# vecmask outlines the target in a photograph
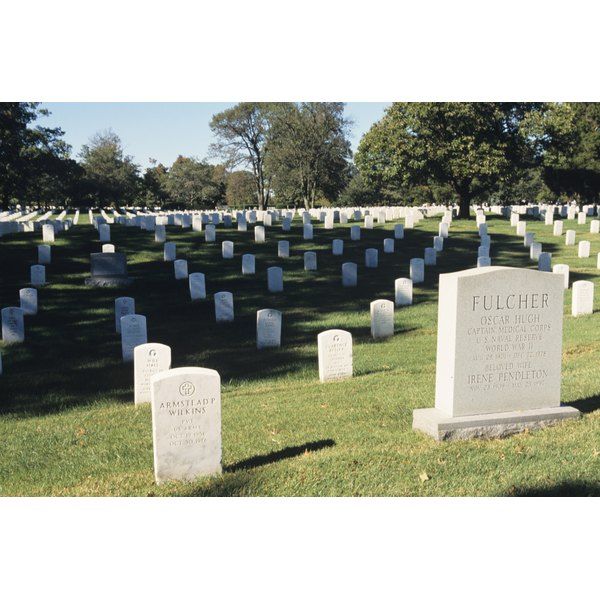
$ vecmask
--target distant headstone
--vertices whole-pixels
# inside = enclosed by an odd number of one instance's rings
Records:
[[[2,324],[2,339],[5,344],[21,343],[25,340],[24,325],[24,312],[22,308],[18,307],[5,307],[0,311]]]
[[[575,245],[576,234],[576,230],[567,230],[566,233],[565,241],[565,245],[569,246],[571,245]]]
[[[590,255],[590,246],[591,246],[589,241],[580,241],[578,247],[578,257],[581,258],[588,258]]]
[[[19,290],[20,303],[20,307],[23,311],[23,315],[33,315],[37,314],[38,308],[38,292],[36,288],[23,288]]]
[[[278,242],[278,257],[281,258],[287,258],[289,257],[290,247],[289,241],[285,240],[282,240]]]
[[[257,225],[254,229],[255,241],[257,243],[265,243],[265,228],[266,227]]]
[[[437,254],[435,248],[431,247],[427,247],[424,251],[424,264],[427,266],[436,266]]]
[[[538,259],[538,270],[546,272],[552,272],[552,267],[551,262],[552,258],[552,254],[548,252],[540,252]]]
[[[133,361],[134,348],[139,345],[147,343],[147,336],[146,317],[138,314],[129,314],[121,317],[121,333],[122,357],[124,362],[129,362]]]
[[[32,265],[30,268],[30,282],[32,286],[43,286],[46,284],[46,280],[45,265]]]
[[[312,240],[313,238],[313,227],[311,223],[303,225],[303,239],[306,240]]]
[[[242,275],[255,275],[255,254],[244,254],[242,257]]]
[[[443,252],[444,238],[438,235],[439,236],[434,236],[433,241],[433,248],[438,252]],[[488,238],[489,240],[489,235]]]
[[[479,256],[477,260],[477,268],[487,267],[491,266],[491,258],[488,256]]]
[[[116,333],[121,333],[121,317],[128,315],[135,314],[135,302],[134,298],[130,297],[119,297],[115,299],[115,325]]]
[[[262,309],[257,312],[257,349],[272,348],[281,347],[281,341],[282,313],[274,309]]]
[[[163,254],[165,262],[172,262],[176,260],[176,244],[173,242],[166,242],[164,245],[164,254]]]
[[[304,271],[312,271],[317,270],[317,257],[316,253],[311,251],[306,251],[308,252],[304,252]]]
[[[562,236],[563,228],[563,222],[561,221],[555,221],[553,227],[553,235],[556,236]]]
[[[600,220],[595,219],[590,221],[590,233],[595,234],[596,234],[600,233]]]
[[[100,242],[110,242],[111,238],[110,225],[106,224],[101,224],[98,226],[99,238]]]
[[[371,322],[371,334],[374,339],[380,339],[393,336],[394,332],[394,303],[388,300],[380,299],[371,302],[370,306]]]
[[[222,450],[221,439],[221,390],[220,377],[217,371],[198,367],[186,367],[168,370],[151,376],[151,397],[155,479],[158,484],[171,480],[191,481],[200,476],[207,475],[220,474]]]
[[[352,262],[346,262],[342,264],[342,283],[343,287],[357,287],[357,264]]]
[[[274,293],[283,292],[283,268],[274,266],[267,269],[267,275],[268,291]]]
[[[437,358],[435,408],[415,410],[413,414],[413,428],[423,431],[438,440],[475,437],[502,437],[525,429],[545,426],[563,419],[579,417],[577,409],[560,406],[562,345],[563,279],[558,275],[533,270],[502,267],[490,267],[440,275],[439,282]]]
[[[115,251],[115,246],[112,244],[103,244],[102,248],[102,252],[105,253],[114,253]]]
[[[535,234],[532,232],[526,232],[524,236],[524,240],[523,242],[525,247],[530,248],[534,241]]]
[[[443,238],[448,238],[449,234],[449,224],[444,222],[443,222],[439,224],[438,229],[438,235]]]
[[[343,330],[335,329],[320,332],[317,337],[318,347],[319,378],[322,383],[350,378],[353,374],[352,337],[351,333]]]
[[[226,291],[214,293],[215,318],[217,322],[230,322],[234,320],[234,308],[233,293]]]
[[[205,242],[208,243],[212,243],[216,242],[216,229],[214,224],[207,224],[205,227]]]
[[[191,300],[194,301],[204,299],[206,298],[206,292],[205,277],[204,273],[196,272],[189,274],[188,279]]]
[[[188,264],[187,260],[183,259],[179,259],[174,261],[174,275],[176,280],[187,279],[188,275]]]
[[[166,229],[164,225],[156,225],[155,228],[155,237],[154,235],[155,242],[160,243],[164,243],[166,240]]]
[[[383,241],[383,252],[386,253],[394,253],[395,245],[395,240],[392,238],[385,238]]]
[[[369,248],[365,250],[365,266],[368,268],[378,268],[378,250],[373,248]]]
[[[351,225],[350,228],[350,238],[353,242],[357,242],[360,238],[360,225]]]
[[[564,281],[564,289],[569,289],[569,283],[570,269],[568,264],[557,264],[553,266],[552,272],[563,275]]]
[[[425,267],[424,259],[418,258],[411,258],[409,265],[410,273],[410,277],[414,284],[422,283],[424,281]]]
[[[413,301],[413,281],[409,278],[399,278],[395,280],[395,306],[403,306],[412,305]]]
[[[46,265],[51,263],[51,245],[38,245],[38,264]]]
[[[539,242],[533,242],[530,247],[530,259],[533,260],[538,260],[540,255],[542,251],[542,244]]]
[[[572,316],[576,317],[582,315],[593,314],[594,298],[594,283],[590,281],[581,280],[573,283],[572,288]]]
[[[147,343],[136,346],[134,350],[134,404],[150,403],[151,399],[151,377],[156,374],[170,369],[171,363],[171,348],[166,345],[158,343]]]
[[[402,224],[396,224],[394,227],[394,238],[397,239],[403,239],[404,237],[404,225]]]
[[[332,243],[332,254],[335,256],[342,256],[344,251],[344,244],[343,240],[339,239],[334,239]]]

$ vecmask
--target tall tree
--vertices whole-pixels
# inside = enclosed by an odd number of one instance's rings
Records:
[[[274,193],[292,199],[299,199],[307,209],[313,207],[318,198],[333,201],[345,187],[351,176],[351,156],[350,143],[347,136],[350,123],[344,116],[344,104],[333,102],[282,103],[272,114],[272,124],[269,135],[268,144],[267,168],[272,177]]]
[[[171,201],[175,206],[190,208],[213,208],[221,201],[222,191],[219,182],[215,180],[214,175],[215,167],[204,161],[200,161],[191,157],[185,157],[180,155],[170,167],[165,187]]]
[[[158,163],[155,159],[150,159],[151,166],[147,168],[142,178],[143,186],[143,192],[142,196],[143,202],[146,206],[157,206],[161,207],[169,200],[169,195],[167,190],[168,170],[162,163]]]
[[[471,202],[482,194],[495,190],[499,183],[512,177],[515,169],[533,159],[527,137],[522,135],[521,124],[528,114],[541,108],[540,103],[488,103],[427,102],[423,103],[395,103],[387,109],[385,116],[362,137],[356,157],[356,163],[365,181],[381,185],[394,183],[400,186],[426,184],[449,185],[458,198],[461,218],[469,218]]]
[[[99,132],[92,137],[87,145],[82,146],[80,154],[81,163],[85,171],[85,175],[88,192],[96,201],[109,204],[119,204],[133,201],[140,190],[139,167],[133,161],[131,156],[125,155],[120,138],[115,132],[110,130]]]
[[[244,207],[256,205],[256,188],[253,173],[243,170],[238,170],[228,173],[226,187],[226,202],[229,207]]]
[[[13,199],[19,201],[37,201],[30,193],[38,186],[58,195],[59,191],[52,183],[56,182],[56,178],[68,165],[63,162],[69,159],[70,146],[62,139],[63,131],[59,128],[51,128],[34,124],[39,117],[49,115],[49,111],[40,107],[40,103],[32,102],[0,102],[0,199],[3,209],[7,209]],[[41,184],[45,179],[45,185]]]
[[[270,124],[271,104],[256,102],[242,102],[233,107],[213,116],[210,126],[218,141],[211,145],[212,154],[223,158],[228,169],[233,169],[240,166],[250,168],[253,173],[259,208],[264,209],[268,206],[270,195],[270,183],[265,172],[265,162],[267,155],[267,140]]]

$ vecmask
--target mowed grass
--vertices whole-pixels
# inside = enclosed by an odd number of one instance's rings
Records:
[[[476,266],[478,239],[474,222],[454,222],[436,267],[427,267],[425,283],[415,287],[415,305],[395,310],[396,336],[380,343],[370,340],[369,302],[378,298],[394,299],[394,278],[408,276],[410,257],[421,257],[437,231],[439,218],[426,219],[397,243],[394,255],[382,254],[383,238],[393,236],[393,222],[362,233],[361,242],[350,242],[349,225],[328,231],[315,224],[315,240],[303,242],[301,222],[296,218],[292,232],[282,232],[278,223],[267,230],[267,243],[256,246],[252,226],[245,232],[217,227],[217,244],[205,244],[203,233],[168,226],[168,241],[176,241],[178,257],[188,259],[189,271],[206,273],[208,300],[192,304],[186,282],[174,280],[173,265],[162,261],[162,245],[154,242],[154,233],[112,225],[112,243],[126,254],[135,285],[128,291],[84,287],[90,252],[101,251],[97,233],[82,212],[79,225],[57,237],[47,275],[48,285],[39,291],[39,315],[26,318],[26,343],[2,348],[4,374],[0,380],[0,495],[229,495],[256,496],[312,495],[401,496],[571,494],[597,495],[600,488],[600,313],[575,319],[570,316],[571,290],[565,296],[562,399],[584,412],[581,420],[500,440],[438,443],[411,429],[413,408],[434,406],[438,274]],[[120,340],[114,329],[114,298],[120,295],[134,295],[138,313],[147,315],[149,340],[171,345],[174,366],[199,366],[217,369],[222,377],[223,475],[158,486],[154,484],[150,406],[133,406],[132,365],[121,362]],[[35,262],[42,233],[8,235],[0,240],[0,306],[18,305],[18,289],[28,284],[29,266]],[[592,257],[577,259],[577,247],[569,247],[540,221],[528,221],[528,228],[553,256],[553,262],[570,264],[572,281],[583,278],[599,283],[595,257],[600,250],[600,235],[590,234],[588,225],[566,220],[564,228],[577,230],[577,240],[591,240]],[[342,382],[319,384],[316,335],[327,328],[344,328],[354,335],[354,378]],[[506,220],[489,215],[493,264],[535,268],[524,245]],[[283,312],[283,348],[258,352],[255,347],[256,310],[275,307]],[[216,325],[211,294],[224,290],[234,292],[235,323]],[[341,264],[347,260],[359,263],[359,288],[350,290],[341,287]],[[284,267],[284,294],[267,293],[266,268],[273,265]],[[241,276],[241,255],[247,251],[256,254],[256,276]],[[304,273],[302,252],[317,250],[319,271]],[[378,269],[364,268],[364,250],[369,247],[380,248]],[[235,259],[221,259],[221,240],[235,241]],[[290,239],[291,258],[277,259],[277,240]],[[344,257],[331,256],[331,241],[336,238],[344,239]]]

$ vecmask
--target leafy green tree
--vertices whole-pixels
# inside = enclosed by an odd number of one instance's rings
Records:
[[[70,147],[62,138],[64,132],[59,128],[49,128],[34,124],[38,118],[50,114],[47,110],[40,107],[40,103],[32,102],[0,102],[0,201],[5,211],[13,201],[37,202],[45,199],[35,197],[34,192],[41,193],[42,189],[47,196],[54,196],[54,200],[60,200],[61,190],[66,188],[58,178],[70,170],[74,171],[72,164],[68,163]]]
[[[256,198],[256,189],[254,176],[251,172],[243,170],[239,170],[228,173],[226,187],[226,204],[231,207],[245,207],[257,205]]]
[[[556,196],[574,199],[581,203],[585,201],[596,202],[600,199],[600,104],[586,102],[580,103],[546,103],[543,110],[530,114],[525,121],[524,130],[528,138],[535,141],[537,153],[543,168],[543,180]]]
[[[218,203],[221,196],[220,185],[213,179],[214,167],[208,163],[191,157],[184,157],[179,155],[169,170],[165,188],[169,196],[170,202],[175,206],[189,208],[214,208]]]
[[[233,107],[213,116],[210,127],[218,140],[211,145],[212,154],[224,158],[226,167],[231,170],[239,166],[249,168],[253,174],[259,208],[263,210],[268,206],[270,195],[270,182],[265,172],[265,160],[267,156],[267,139],[270,126],[270,117],[272,105],[268,103],[252,102],[242,102]]]
[[[532,160],[532,150],[520,127],[523,120],[529,113],[540,109],[539,103],[487,103],[427,102],[423,103],[395,103],[387,109],[386,114],[362,137],[356,157],[356,163],[366,182],[381,186],[392,183],[397,186],[432,185],[450,186],[460,205],[459,217],[469,218],[471,202],[496,189],[503,180],[511,177],[515,168]]]
[[[147,168],[142,178],[142,182],[143,192],[141,196],[144,205],[150,207],[158,206],[161,207],[169,200],[169,195],[167,190],[168,170],[162,163],[157,163],[156,159],[150,159],[151,166]]]
[[[138,172],[139,167],[133,161],[132,157],[124,154],[121,140],[115,132],[110,130],[96,133],[90,140],[88,144],[83,146],[80,153],[81,163],[85,171],[85,181],[88,194],[100,203],[116,205],[126,203],[133,202],[140,190],[141,184]]]
[[[300,201],[307,209],[314,207],[318,198],[333,202],[345,187],[351,176],[351,151],[348,136],[349,121],[343,117],[344,104],[333,102],[280,103],[272,112],[272,121],[267,144],[268,153],[266,161],[267,169],[272,178],[272,185],[275,197],[279,196],[294,201],[297,205]]]

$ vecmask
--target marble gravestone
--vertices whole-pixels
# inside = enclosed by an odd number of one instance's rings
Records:
[[[413,428],[424,432],[438,440],[463,439],[474,437],[501,437],[527,429],[546,426],[565,419],[580,417],[579,410],[560,405],[563,303],[564,281],[561,275],[534,270],[505,267],[487,267],[440,275],[439,281],[438,326],[435,407],[413,411]]]
[[[204,273],[196,272],[189,274],[188,280],[191,300],[194,301],[204,299],[206,298],[206,292],[205,277]]]
[[[350,228],[350,232],[351,240],[354,241],[359,241],[361,237],[361,230],[359,225],[352,225]]]
[[[227,240],[222,242],[222,258],[225,259],[233,259],[234,255],[234,242],[232,241]]]
[[[283,292],[283,268],[274,266],[267,269],[267,281],[268,291],[272,293],[276,293]]]
[[[113,244],[103,244],[102,247],[102,252],[107,253],[114,253],[115,251],[115,245]]]
[[[46,280],[45,265],[32,265],[30,268],[30,282],[32,286],[43,286],[46,284]]]
[[[394,335],[394,303],[388,300],[382,299],[371,301],[370,307],[371,323],[371,334],[374,339],[382,339],[390,337]]]
[[[37,314],[38,308],[38,292],[36,288],[23,288],[19,290],[20,303],[20,307],[23,311],[24,315],[33,315]]]
[[[318,344],[318,354],[319,378],[321,383],[349,378],[353,376],[352,335],[348,331],[336,329],[324,331],[318,334],[317,338]]]
[[[38,246],[38,264],[46,265],[51,263],[51,246],[49,245],[43,244]]]
[[[184,367],[161,372],[151,377],[151,399],[155,481],[159,484],[172,480],[190,481],[200,476],[218,474],[222,472],[221,461],[222,450],[221,439],[221,385],[219,373],[215,370],[196,367]]]
[[[45,242],[54,243],[55,239],[55,230],[53,225],[48,223],[42,225],[42,241]]]
[[[255,254],[242,254],[242,275],[255,275]]]
[[[172,262],[176,260],[176,244],[173,242],[165,242],[163,249],[163,257],[165,262]]]
[[[150,403],[151,399],[151,389],[150,385],[151,377],[156,374],[170,369],[171,363],[171,348],[166,345],[158,343],[148,343],[139,345],[134,348],[134,404]]]
[[[134,298],[130,297],[119,297],[115,299],[115,325],[116,333],[121,333],[121,317],[132,314],[135,314],[135,302]]]
[[[306,251],[308,252],[304,252],[304,271],[313,271],[317,270],[317,257],[316,252],[310,251]]]
[[[418,258],[411,258],[409,264],[410,277],[414,284],[423,283],[425,276],[425,264],[424,259]]]
[[[5,344],[21,343],[24,342],[25,337],[24,330],[24,312],[22,308],[18,307],[6,307],[0,310],[2,326],[2,339]]]
[[[256,339],[257,349],[272,348],[277,348],[281,346],[282,313],[274,309],[262,309],[257,312],[257,335]]]
[[[395,280],[395,306],[403,306],[412,305],[413,301],[413,281],[409,278],[399,278]]]
[[[176,280],[188,279],[188,265],[187,260],[183,259],[178,259],[173,262],[174,268],[174,276]]]
[[[126,257],[124,253],[117,252],[113,253],[93,253],[90,255],[91,267],[91,277],[85,279],[85,284],[89,286],[104,287],[118,287],[127,286],[132,284],[132,279],[128,277]]]
[[[285,240],[282,240],[278,242],[278,257],[281,258],[289,258],[290,254],[290,246],[289,241]]]
[[[147,336],[146,317],[138,314],[130,314],[121,317],[121,334],[122,358],[124,362],[129,362],[133,361],[134,353],[134,348],[139,345],[147,343]]]
[[[572,316],[576,317],[582,315],[593,314],[594,298],[594,283],[590,281],[581,280],[573,283],[572,288]]]
[[[343,287],[357,287],[357,263],[347,262],[342,264],[342,283]]]
[[[234,310],[233,293],[226,291],[214,293],[214,298],[215,316],[216,322],[229,322],[234,321]]]

